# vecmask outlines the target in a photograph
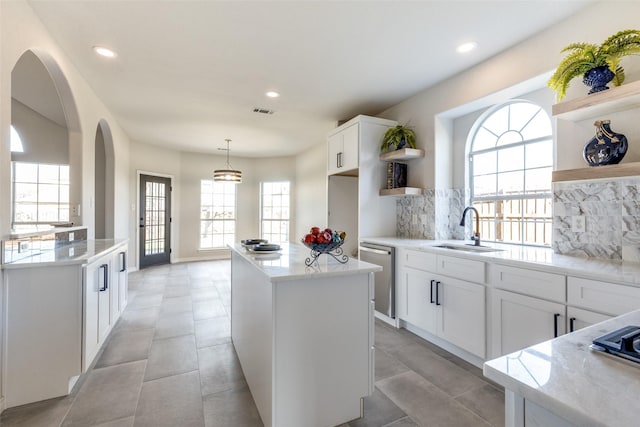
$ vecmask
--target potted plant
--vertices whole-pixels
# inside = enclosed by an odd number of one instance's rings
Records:
[[[384,134],[381,147],[381,151],[391,151],[393,149],[397,150],[405,147],[405,145],[411,148],[416,148],[415,141],[415,132],[409,127],[401,125],[396,125],[396,126],[388,129]]]
[[[561,61],[556,70],[547,83],[549,87],[557,92],[559,101],[563,98],[571,80],[578,76],[583,75],[583,83],[592,88],[589,94],[608,89],[607,85],[610,81],[617,86],[623,83],[625,76],[620,61],[625,55],[640,54],[640,30],[623,30],[611,36],[605,40],[600,45],[587,43],[573,43],[565,47],[561,52],[569,52],[567,56]]]

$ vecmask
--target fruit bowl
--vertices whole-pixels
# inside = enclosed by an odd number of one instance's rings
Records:
[[[342,231],[334,231],[328,228],[322,230],[318,227],[312,227],[307,235],[301,239],[301,243],[311,251],[310,258],[305,259],[305,265],[310,266],[322,254],[326,254],[332,257],[342,264],[348,262],[348,257],[344,255],[341,247],[344,242],[346,237],[346,233]]]

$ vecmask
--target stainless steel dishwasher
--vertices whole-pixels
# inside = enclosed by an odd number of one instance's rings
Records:
[[[375,310],[391,318],[395,318],[395,248],[387,246],[366,242],[361,242],[359,246],[359,254],[360,260],[381,266],[383,270],[375,273]]]

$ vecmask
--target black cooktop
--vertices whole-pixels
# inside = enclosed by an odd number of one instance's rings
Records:
[[[606,353],[639,363],[640,363],[640,326],[627,326],[607,334],[593,340],[591,347],[592,349]]]

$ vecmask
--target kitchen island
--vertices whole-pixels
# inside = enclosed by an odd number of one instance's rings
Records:
[[[526,426],[565,427],[575,426],[586,427],[621,425],[625,426],[638,425],[637,398],[640,393],[640,364],[624,360],[591,350],[589,346],[594,339],[628,325],[640,325],[640,309],[511,354],[484,363],[484,376],[505,387],[506,427]]]
[[[379,266],[351,259],[344,265],[324,254],[310,266],[304,265],[310,251],[302,245],[289,243],[276,253],[253,253],[238,244],[232,246],[231,271],[231,330],[233,343],[252,395],[265,426],[334,426],[362,416],[362,398],[371,394],[374,386],[374,317],[373,306],[374,272],[381,270]]]

